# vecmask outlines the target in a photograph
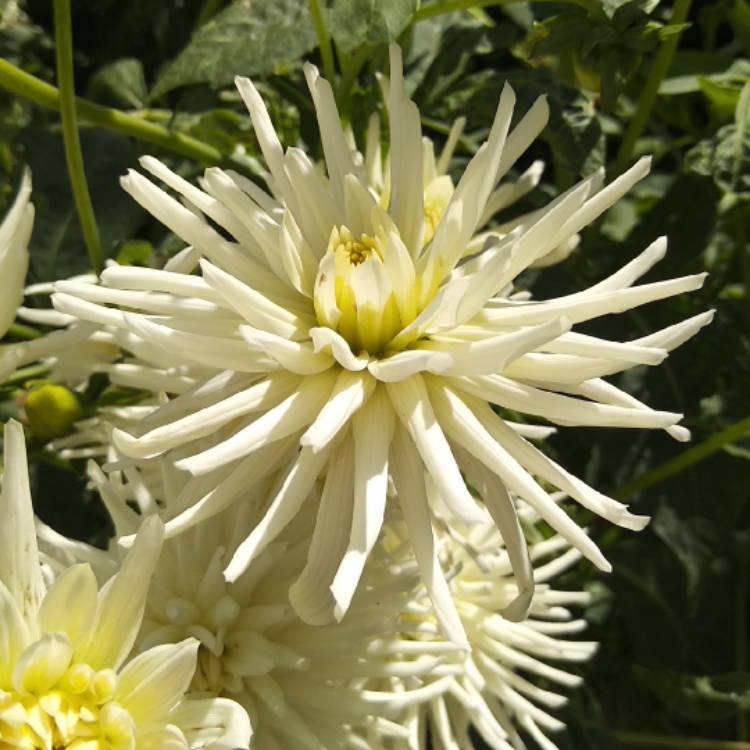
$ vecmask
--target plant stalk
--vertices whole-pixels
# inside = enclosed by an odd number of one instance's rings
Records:
[[[74,85],[71,0],[54,0],[54,20],[57,78],[60,91],[60,108],[64,146],[70,180],[83,237],[93,269],[98,274],[103,268],[103,257],[101,240],[93,209],[85,173],[79,135]]]
[[[655,56],[644,87],[639,96],[636,110],[630,121],[620,146],[614,165],[615,175],[624,172],[630,161],[637,141],[643,132],[647,124],[661,84],[669,70],[683,32],[678,32],[671,35],[664,40]],[[684,23],[687,18],[691,5],[692,0],[675,0],[670,23],[676,25]]]
[[[309,6],[318,41],[323,67],[324,75],[333,86],[335,79],[335,70],[332,44],[326,27],[320,0],[309,0]]]
[[[207,165],[231,168],[251,178],[257,177],[247,164],[232,157],[227,157],[214,147],[190,136],[170,130],[156,123],[150,122],[140,117],[77,97],[76,101],[78,116],[87,122],[160,147],[171,152]],[[38,106],[59,111],[61,106],[61,92],[55,87],[23,71],[4,59],[0,59],[0,87],[29,101]]]
[[[638,492],[680,473],[691,466],[719,451],[724,447],[735,442],[750,432],[750,417],[746,417],[715,434],[706,440],[686,450],[675,457],[649,471],[641,476],[625,484],[613,492],[611,496],[624,502]]]
[[[505,6],[519,3],[525,0],[442,0],[444,1],[420,7],[413,17],[413,22],[421,21],[448,13],[465,10],[495,6]],[[606,20],[606,15],[601,4],[598,0],[531,0],[539,4],[549,3],[562,3],[577,6],[587,11],[594,17],[600,20]]]
[[[348,95],[360,71],[367,61],[372,50],[370,45],[364,44],[349,58],[347,66],[343,70],[341,80],[338,89],[339,101],[343,101]]]

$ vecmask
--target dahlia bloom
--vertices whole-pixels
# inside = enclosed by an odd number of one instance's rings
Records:
[[[76,317],[48,308],[23,305],[24,298],[48,297],[55,285],[51,282],[40,282],[24,287],[29,261],[28,245],[33,228],[34,207],[31,201],[32,184],[30,174],[25,172],[13,204],[0,225],[0,274],[3,280],[3,293],[0,297],[0,338],[5,335],[15,319],[22,323],[58,329],[33,340],[0,346],[0,383],[4,382],[19,368],[40,360],[49,366],[51,379],[75,388],[84,385],[93,373],[106,373],[114,384],[157,391],[163,390],[168,378],[169,393],[178,393],[194,384],[198,378],[206,376],[206,372],[175,366],[157,350],[147,348],[148,364],[131,351],[139,347],[125,331],[80,320]],[[95,284],[98,278],[92,274],[84,274],[67,280],[76,287]],[[177,254],[166,266],[165,270],[183,271],[184,255]],[[132,355],[123,359],[123,350],[126,346]]]
[[[48,588],[44,580],[30,496],[23,429],[13,420],[5,425],[4,442],[5,469],[0,504],[0,631],[0,749],[138,750],[212,748],[228,750],[249,745],[250,728],[246,713],[232,701],[212,699],[184,699],[195,669],[198,641],[190,638],[148,650],[133,659],[127,660],[141,623],[150,576],[161,549],[164,528],[157,517],[146,521],[136,536],[132,548],[106,586],[99,590],[92,568],[86,563],[63,569]]]
[[[461,664],[441,665],[441,655],[458,651],[451,643],[407,644],[406,654],[400,654],[401,615],[418,585],[413,571],[395,573],[384,550],[377,546],[348,614],[340,624],[310,627],[289,607],[288,590],[304,565],[316,503],[321,503],[319,491],[310,500],[310,512],[300,514],[233,584],[226,582],[221,570],[246,532],[257,523],[257,502],[263,499],[264,487],[252,487],[247,503],[217,515],[166,543],[155,569],[142,627],[136,641],[137,649],[154,649],[192,637],[201,643],[190,693],[228,697],[240,703],[249,713],[254,732],[253,746],[267,750],[345,750],[369,748],[360,737],[390,731],[393,718],[447,688],[448,679],[459,676]],[[158,511],[165,519],[173,515],[187,476],[163,462],[161,482],[145,477],[131,466],[126,476],[116,471],[106,476],[93,461],[88,469],[120,536],[134,532],[144,515]],[[118,565],[123,549],[114,544],[107,553],[55,535],[49,528],[39,527],[43,546],[53,557],[52,565],[89,558],[99,578],[106,581]],[[367,687],[367,683],[391,675],[420,680],[425,686],[416,690]]]
[[[13,321],[23,298],[23,288],[29,261],[28,244],[33,226],[34,206],[30,203],[31,187],[30,175],[25,173],[13,204],[0,225],[0,274],[3,280],[3,293],[0,299],[0,338],[5,335]]]
[[[28,244],[32,233],[34,218],[34,207],[31,201],[32,184],[30,174],[25,172],[17,195],[10,209],[0,225],[0,277],[3,281],[3,292],[0,296],[0,338],[5,335],[16,317],[20,322],[68,329],[54,332],[33,340],[0,346],[0,383],[4,382],[20,367],[42,359],[49,363],[56,380],[77,384],[86,380],[95,369],[94,363],[104,360],[110,361],[119,356],[119,351],[105,348],[91,337],[97,327],[53,310],[23,306],[24,297],[51,293],[53,284],[35,284],[24,288],[29,262]],[[79,282],[94,282],[95,276],[77,277]]]
[[[441,526],[437,533],[442,561],[451,572],[449,585],[472,650],[453,658],[461,663],[461,672],[444,680],[428,675],[418,680],[421,690],[438,681],[448,686],[424,702],[407,707],[397,722],[406,731],[372,739],[372,747],[393,750],[449,750],[475,747],[469,736],[472,727],[492,750],[511,750],[525,745],[520,735],[527,735],[543,750],[557,750],[548,734],[560,731],[565,725],[550,713],[568,700],[557,689],[579,686],[582,678],[559,667],[560,663],[585,663],[597,649],[597,643],[571,639],[587,626],[583,619],[574,619],[570,608],[586,604],[590,596],[585,592],[556,590],[550,582],[579,560],[581,554],[558,535],[531,545],[530,552],[537,588],[532,598],[528,619],[521,623],[511,622],[499,614],[517,595],[517,587],[503,540],[495,528]],[[403,635],[426,647],[431,642],[437,646],[442,642],[440,630],[427,601],[412,600],[401,621],[410,627]],[[394,677],[372,683],[381,689],[414,689],[417,678]],[[385,528],[389,546],[402,546],[397,526]],[[539,518],[528,517],[524,520],[533,525]]]
[[[182,198],[181,202],[135,171],[122,179],[123,186],[139,203],[190,245],[186,253],[201,275],[135,268],[108,267],[99,287],[61,284],[53,302],[61,312],[126,331],[136,342],[181,364],[213,368],[213,373],[146,418],[134,433],[114,430],[113,439],[124,455],[137,459],[167,455],[195,476],[192,504],[167,522],[167,536],[175,536],[244,497],[247,477],[271,478],[265,515],[234,550],[223,571],[228,581],[236,581],[300,510],[321,475],[331,489],[321,503],[305,567],[291,590],[291,602],[304,621],[318,625],[344,617],[381,528],[389,494],[401,505],[425,584],[446,634],[464,646],[468,641],[439,565],[431,518],[436,507],[444,508],[451,523],[498,524],[520,583],[518,600],[507,605],[505,616],[522,619],[535,583],[517,516],[516,499],[532,507],[552,528],[604,571],[610,567],[596,545],[554,500],[545,487],[555,487],[595,513],[625,528],[640,529],[647,523],[550,460],[527,439],[536,428],[508,423],[492,405],[545,419],[554,424],[664,429],[677,439],[688,438],[677,414],[653,410],[602,379],[639,364],[655,365],[709,321],[710,312],[630,342],[613,342],[571,331],[573,325],[699,288],[703,275],[633,286],[667,250],[663,237],[613,275],[590,288],[556,299],[536,302],[512,291],[520,272],[574,242],[577,235],[649,171],[647,158],[604,188],[601,172],[585,179],[542,209],[496,231],[483,229],[503,194],[502,180],[545,125],[548,111],[543,97],[510,129],[515,96],[506,85],[489,135],[454,186],[421,130],[419,111],[405,94],[400,49],[392,47],[387,99],[391,151],[384,162],[377,137],[370,137],[363,155],[341,125],[331,87],[309,63],[305,72],[320,126],[325,173],[298,147],[282,148],[260,95],[248,79],[237,78],[267,165],[270,194],[241,176],[214,168],[207,170],[199,190],[150,157],[141,164]]]

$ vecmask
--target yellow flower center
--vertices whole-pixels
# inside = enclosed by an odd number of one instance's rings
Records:
[[[364,233],[356,236],[345,226],[333,228],[326,253],[320,264],[315,286],[314,305],[319,324],[335,329],[348,342],[355,353],[365,351],[373,355],[381,354],[391,340],[403,326],[402,321],[385,265],[384,249],[380,240]]]
[[[343,231],[339,239],[339,245],[335,248],[334,253],[342,255],[346,258],[351,265],[357,266],[364,262],[369,257],[372,252],[376,252],[376,244],[374,239],[363,233],[358,239],[354,239],[351,234],[347,229],[345,234]]]
[[[19,662],[23,668],[14,672],[13,689],[7,691],[0,689],[0,750],[15,748],[26,750],[135,750],[136,743],[135,725],[128,711],[113,700],[118,680],[112,669],[96,671],[86,664],[71,664],[69,643],[63,634],[47,634],[29,648]]]

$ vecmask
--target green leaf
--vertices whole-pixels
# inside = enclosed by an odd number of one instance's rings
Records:
[[[406,82],[422,112],[429,112],[444,105],[443,98],[451,91],[459,92],[481,84],[481,77],[465,77],[472,69],[483,68],[487,74],[491,74],[492,61],[505,54],[518,42],[521,36],[519,30],[509,23],[487,28],[469,15],[456,13],[443,15],[418,24],[410,31],[410,43],[406,52]]]
[[[94,75],[89,83],[88,97],[111,106],[129,108],[140,108],[144,106],[148,94],[141,61],[133,58],[124,58],[108,64],[99,69]]]
[[[714,721],[733,717],[738,711],[750,709],[750,672],[734,672],[711,676],[691,675],[669,670],[648,669],[643,667],[633,667],[636,675],[645,688],[661,699],[670,712],[694,720]]]
[[[284,69],[297,61],[315,46],[316,38],[306,0],[238,0],[196,31],[185,49],[162,72],[153,88],[152,95],[155,99],[176,88],[192,84],[206,83],[216,88],[230,84],[236,75],[253,76],[264,75]]]
[[[29,127],[18,137],[26,152],[33,177],[36,217],[30,245],[32,278],[36,280],[58,279],[89,270],[89,263],[80,230],[70,187],[61,138],[37,127]],[[81,137],[85,168],[95,214],[101,235],[105,255],[112,255],[117,244],[130,236],[142,222],[145,215],[141,208],[120,188],[119,177],[135,163],[136,157],[132,144],[127,138],[102,130],[82,130]]]
[[[701,174],[710,175],[725,194],[745,199],[750,199],[750,81],[744,87],[740,95],[735,113],[735,122],[719,129],[712,138],[701,141],[687,154],[686,162],[690,169]]]
[[[345,52],[350,52],[364,44],[376,44],[389,43],[397,39],[408,25],[418,6],[418,0],[335,0],[328,14],[328,22],[331,33],[337,45]]]
[[[663,81],[659,88],[659,95],[671,96],[692,93],[700,91],[701,87],[700,81],[705,79],[716,82],[741,79],[743,75],[747,75],[749,65],[747,60],[738,60],[733,62],[733,58],[729,56],[693,50],[678,51],[670,68],[670,76]]]
[[[709,101],[712,109],[719,119],[724,120],[732,117],[738,103],[740,91],[732,85],[723,85],[708,78],[699,77],[698,80],[699,87]]]
[[[550,121],[542,136],[549,144],[555,159],[557,168],[563,170],[570,180],[589,174],[603,164],[605,140],[593,98],[571,87],[562,84],[551,75],[546,75],[540,71],[521,71],[510,73],[506,78],[513,87],[518,97],[517,113],[524,113],[538,96],[546,95],[550,106]]]

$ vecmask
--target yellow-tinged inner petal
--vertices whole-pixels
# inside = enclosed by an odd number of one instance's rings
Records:
[[[427,245],[432,239],[439,223],[443,216],[453,194],[454,188],[451,178],[445,174],[431,181],[427,186],[424,193],[424,208],[425,222],[423,243]]]
[[[337,331],[345,338],[355,353],[366,352],[373,355],[379,355],[403,325],[395,295],[384,264],[384,248],[380,240],[363,233],[357,237],[345,226],[333,228],[326,254],[321,262],[316,281],[314,301],[316,314],[320,323]]]
[[[136,750],[136,728],[128,709],[111,700],[117,685],[117,677],[111,669],[96,671],[85,663],[71,663],[73,651],[70,641],[64,632],[45,633],[40,639],[28,646],[15,665],[13,685],[10,690],[0,690],[0,749],[16,748],[30,750]]]

